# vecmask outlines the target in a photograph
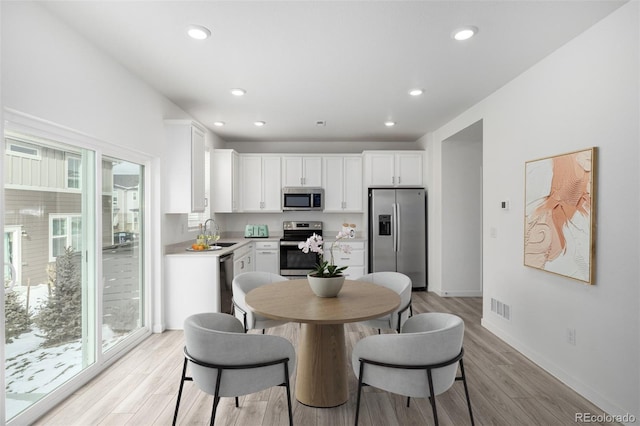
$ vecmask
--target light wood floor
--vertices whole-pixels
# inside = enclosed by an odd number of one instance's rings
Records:
[[[575,425],[575,413],[604,414],[599,409],[558,381],[480,325],[481,298],[441,298],[431,293],[417,292],[413,294],[413,312],[452,312],[465,320],[465,364],[476,425]],[[181,331],[171,331],[151,337],[40,420],[37,425],[171,425],[181,373],[183,336]],[[278,387],[240,398],[240,408],[236,408],[231,398],[222,399],[216,418],[218,425],[250,426],[288,425],[285,388]],[[412,398],[411,407],[406,408],[406,398],[366,387],[361,404],[360,425],[390,426],[434,424],[428,400]],[[352,425],[354,421],[357,383],[352,373],[349,382],[350,400],[340,407],[327,409],[312,408],[293,401],[294,424],[308,426],[331,426]],[[193,383],[186,382],[180,409],[179,425],[208,425],[213,397],[198,390]],[[436,398],[440,423],[444,426],[470,424],[461,383],[457,381],[449,391]],[[363,337],[376,331],[356,325],[347,325],[346,336],[349,354],[353,344]],[[289,338],[295,346],[297,341],[298,324],[290,324],[266,331]],[[295,387],[295,373],[291,384]]]

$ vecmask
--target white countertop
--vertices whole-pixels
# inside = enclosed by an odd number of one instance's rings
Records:
[[[191,240],[165,246],[165,255],[208,256],[222,256],[232,252],[252,242],[263,241],[280,241],[282,235],[274,235],[264,238],[245,238],[239,234],[237,238],[233,233],[219,241],[220,243],[231,242],[237,243],[230,247],[224,247],[219,250],[187,251],[195,241]],[[335,236],[338,232],[326,231],[322,233],[325,241],[329,243],[335,241]],[[367,238],[358,236],[355,238],[346,238],[339,241],[347,245],[350,242],[366,242]]]
[[[191,240],[166,246],[165,247],[165,255],[170,256],[212,256],[216,257],[225,255],[234,251],[241,247],[251,243],[253,240],[241,238],[243,239],[232,239],[227,238],[219,240],[220,243],[231,242],[237,243],[232,246],[223,248],[219,250],[187,251],[195,241]]]

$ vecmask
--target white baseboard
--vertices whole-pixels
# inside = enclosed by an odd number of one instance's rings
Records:
[[[438,290],[434,292],[441,297],[482,297],[483,295],[482,291],[444,291]]]
[[[540,367],[568,386],[576,392],[601,409],[604,413],[616,416],[633,415],[636,419],[640,418],[640,413],[633,413],[622,408],[589,386],[569,374],[563,369],[551,360],[526,345],[508,333],[498,325],[485,318],[482,318],[481,325]],[[630,425],[636,423],[625,423]]]

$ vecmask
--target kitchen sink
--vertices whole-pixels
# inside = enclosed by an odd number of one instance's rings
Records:
[[[222,247],[230,247],[238,243],[236,242],[218,242],[217,244],[213,244]]]

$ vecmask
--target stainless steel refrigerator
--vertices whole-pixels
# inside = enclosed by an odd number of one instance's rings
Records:
[[[386,188],[370,188],[369,193],[369,272],[388,271],[394,271],[403,273],[411,278],[413,289],[427,289],[426,198],[426,193],[425,189],[404,188],[400,189]]]

